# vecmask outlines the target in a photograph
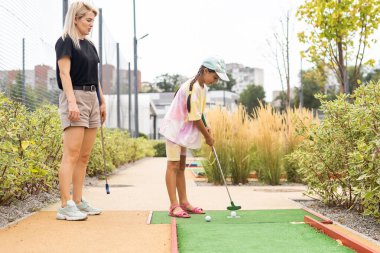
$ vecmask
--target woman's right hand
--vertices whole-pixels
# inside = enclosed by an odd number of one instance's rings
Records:
[[[206,143],[207,144],[212,147],[213,146],[215,141],[214,140],[210,135],[209,137],[205,139]]]
[[[69,120],[74,122],[75,121],[79,121],[80,119],[80,114],[79,109],[76,103],[76,101],[74,102],[69,102],[68,110],[69,110],[68,118]]]

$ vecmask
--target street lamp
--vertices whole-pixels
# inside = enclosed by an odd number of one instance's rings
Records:
[[[304,103],[303,90],[303,77],[302,66],[302,62],[303,58],[301,54],[301,64],[300,69],[301,67],[300,76],[300,89],[299,93],[301,94],[299,94],[300,100],[300,108],[303,108]],[[303,53],[308,53],[309,49],[308,47],[308,49]]]
[[[134,28],[134,77],[135,97],[135,137],[137,138],[139,134],[139,127],[138,118],[139,120],[138,111],[138,80],[137,75],[138,71],[137,62],[137,44],[138,40],[140,40],[148,36],[150,34],[146,34],[138,39],[136,37],[136,23],[135,4],[135,0],[133,0],[133,8]]]

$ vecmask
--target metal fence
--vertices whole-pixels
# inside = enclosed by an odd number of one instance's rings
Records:
[[[70,4],[73,1],[29,0],[1,0],[0,5],[0,16],[2,21],[0,25],[0,91],[10,98],[23,103],[30,111],[44,103],[57,104],[60,91],[57,86],[56,71],[55,44],[62,32],[63,22],[63,15],[66,4]],[[127,60],[126,55],[132,56],[133,52],[127,53],[114,38],[107,25],[107,17],[102,15],[102,11],[100,8],[100,14],[96,20],[90,37],[101,54],[102,62],[99,73],[104,93],[115,96],[109,100],[108,115],[114,118],[118,110],[112,110],[118,102],[116,94],[129,94],[129,83],[134,84],[133,71],[129,71],[129,63],[132,57]],[[117,118],[118,126],[131,125],[133,131],[134,122],[126,124],[123,120],[128,119],[127,114],[134,110],[132,105],[125,105],[119,110],[120,114]],[[93,1],[88,1],[96,7]],[[130,94],[134,94],[133,87]]]

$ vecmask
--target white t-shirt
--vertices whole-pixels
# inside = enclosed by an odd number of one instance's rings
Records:
[[[201,87],[198,82],[194,83],[191,95],[191,109],[189,114],[187,110],[187,98],[190,93],[189,89],[190,81],[192,80],[189,80],[183,84],[182,84],[170,106],[160,126],[160,133],[169,140],[181,146],[192,149],[199,149],[201,146],[201,140],[202,134],[195,125],[193,121],[201,120],[202,114],[204,113],[206,102],[207,86]]]

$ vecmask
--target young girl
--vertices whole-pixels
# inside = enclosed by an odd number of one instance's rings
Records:
[[[186,82],[179,88],[169,109],[164,118],[159,132],[166,137],[167,168],[166,175],[166,182],[170,203],[169,215],[173,217],[186,218],[190,217],[189,213],[198,214],[205,214],[202,208],[192,206],[187,199],[185,179],[184,173],[186,161],[186,148],[199,149],[201,146],[201,135],[203,135],[207,144],[213,146],[214,140],[211,136],[210,131],[201,120],[205,109],[206,101],[206,90],[205,85],[211,85],[217,82],[219,78],[225,81],[229,80],[226,74],[224,60],[215,57],[211,57],[204,60],[197,74],[193,79]],[[178,191],[178,200],[176,194]]]

